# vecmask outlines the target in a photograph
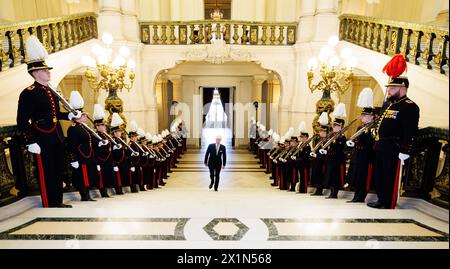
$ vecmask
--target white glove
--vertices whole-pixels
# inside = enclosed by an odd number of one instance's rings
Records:
[[[144,157],[148,156],[149,153],[148,152],[144,152],[143,154],[143,158]]]
[[[39,145],[36,143],[32,143],[34,144],[27,145],[27,150],[32,153],[36,154],[40,154],[41,153],[41,149]]]
[[[137,152],[133,152],[131,155],[135,157],[140,155],[139,154],[138,152]]]
[[[344,186],[344,188],[348,188],[349,184],[347,183],[345,183]]]
[[[97,171],[101,171],[101,166],[99,165],[95,166],[97,167]]]
[[[119,168],[116,166],[114,166],[113,169],[116,173],[117,172],[119,171]]]
[[[131,167],[130,170],[130,171],[135,172],[135,167]]]
[[[296,160],[296,156],[291,156],[292,161],[293,160]]]
[[[76,169],[80,168],[79,167],[79,165],[78,161],[74,161],[76,162],[71,162],[71,166]]]
[[[80,118],[81,116],[81,111],[77,110],[75,112],[77,113],[75,114],[74,115],[71,111],[68,115],[68,119],[71,120],[75,118]]]
[[[113,150],[118,150],[122,148],[122,145],[120,144],[115,145],[113,146]]]
[[[319,152],[320,154],[325,155],[327,154],[327,150],[324,149],[320,149]]]
[[[346,140],[346,145],[349,147],[354,147],[355,145],[355,143],[353,141],[349,140],[347,142]]]
[[[316,153],[312,152],[310,152],[310,157],[316,158],[317,157]]]
[[[408,159],[410,156],[410,155],[402,153],[401,154],[400,152],[398,157],[401,161],[401,165],[404,165],[404,161]]]
[[[100,141],[98,144],[98,147],[100,147],[108,145],[109,141],[107,140],[102,140],[104,141]]]

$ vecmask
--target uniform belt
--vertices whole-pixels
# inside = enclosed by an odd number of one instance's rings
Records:
[[[42,119],[36,120],[33,122],[40,124],[50,123],[54,123],[58,120],[55,118],[45,118],[47,119]]]
[[[397,137],[381,137],[380,136],[379,141],[386,140],[398,140],[401,138]]]

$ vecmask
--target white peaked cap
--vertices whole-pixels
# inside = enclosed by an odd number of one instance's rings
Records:
[[[266,127],[263,125],[261,125],[260,128],[262,131],[266,131]]]
[[[35,35],[30,35],[26,42],[26,52],[28,57],[28,61],[30,62],[38,60],[43,60],[47,58],[48,57],[48,53],[44,46],[43,45]]]
[[[124,122],[121,117],[120,117],[118,113],[113,113],[112,117],[111,126],[112,127],[117,127],[123,124],[124,124]]]
[[[306,123],[303,121],[301,123],[300,121],[299,128],[300,133],[307,133]]]
[[[287,139],[283,136],[282,135],[279,141],[281,144],[284,144],[286,140]]]
[[[137,132],[138,130],[138,126],[136,121],[132,120],[130,123],[129,127],[129,131],[132,132]]]
[[[357,106],[361,108],[373,108],[373,92],[371,88],[364,88],[359,95]]]
[[[333,114],[336,118],[343,118],[347,116],[346,114],[346,110],[345,105],[344,103],[339,103],[335,108]]]
[[[274,134],[273,138],[274,136],[274,142],[277,143],[279,142],[280,138],[281,137],[277,134]]]
[[[286,140],[290,140],[293,134],[294,130],[292,127],[290,127],[287,132],[286,132],[284,136]]]
[[[319,124],[324,126],[329,124],[328,117],[328,113],[326,112],[322,112],[322,113],[319,118],[318,120]]]
[[[171,128],[171,132],[176,132],[176,126],[172,126]]]
[[[143,129],[139,128],[138,127],[137,133],[139,137],[145,137],[145,131]]]
[[[154,137],[153,135],[152,142],[153,143],[155,144],[159,142],[158,139],[157,135],[156,134]]]
[[[70,104],[74,109],[79,110],[83,108],[84,106],[84,101],[81,95],[78,91],[72,91],[70,97]]]
[[[256,123],[257,127],[260,127],[261,125],[261,123],[259,121]]]
[[[101,120],[105,118],[106,116],[105,117],[105,112],[103,108],[100,104],[95,104],[94,106],[93,119],[96,120]]]
[[[145,134],[145,138],[149,141],[153,140],[152,139],[152,136],[150,132],[148,132]]]
[[[271,135],[269,136],[273,135],[273,129],[271,129],[268,131],[268,135]]]

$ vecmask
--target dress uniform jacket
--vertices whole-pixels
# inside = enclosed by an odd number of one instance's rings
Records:
[[[68,114],[60,111],[58,97],[46,86],[36,82],[22,91],[19,97],[17,115],[17,125],[19,130],[23,133],[26,145],[36,143],[41,147],[41,153],[34,156],[35,164],[35,175],[39,183],[43,207],[54,207],[62,204],[63,192],[63,170],[65,166],[64,161],[64,138],[61,126],[58,120],[67,120]]]
[[[78,168],[73,168],[73,180],[74,186],[78,189],[86,188],[91,187],[98,187],[97,175],[97,164],[94,158],[94,152],[92,144],[93,142],[92,135],[82,125],[78,123],[74,123],[67,131],[69,148],[72,154],[72,162],[76,161],[80,164]]]
[[[396,204],[398,188],[402,182],[399,182],[400,174],[399,174],[401,162],[398,157],[399,153],[410,154],[412,144],[417,134],[419,118],[419,107],[411,100],[406,96],[398,100],[390,103],[383,113],[377,126],[375,142],[374,148],[376,157],[375,164],[375,178],[378,198],[383,207],[388,208],[394,208]]]

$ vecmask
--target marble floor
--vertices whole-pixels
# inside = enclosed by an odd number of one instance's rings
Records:
[[[129,193],[111,198],[100,198],[95,202],[66,201],[74,207],[70,209],[57,208],[53,209],[34,208],[0,223],[0,248],[210,248],[246,248],[250,249],[285,248],[449,248],[449,223],[412,209],[379,210],[370,208],[363,204],[347,204],[345,199],[329,200],[324,198],[284,191],[271,187],[269,177],[261,171],[256,159],[246,150],[233,150],[228,146],[228,164],[222,173],[218,192],[208,189],[209,181],[208,170],[203,165],[203,150],[190,150],[185,154],[163,188],[137,193]]]

